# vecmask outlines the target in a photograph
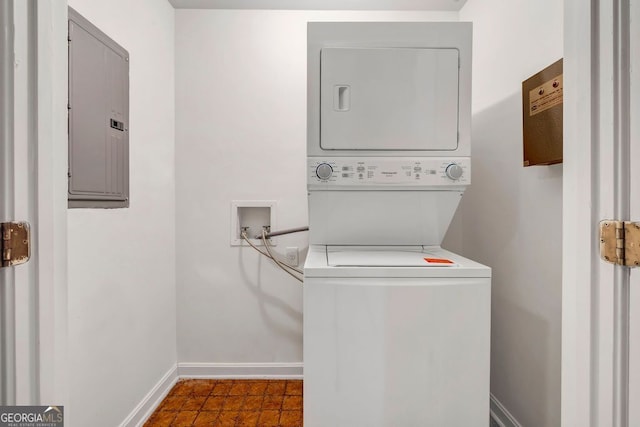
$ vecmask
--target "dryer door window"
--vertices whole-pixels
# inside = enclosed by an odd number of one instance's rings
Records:
[[[370,151],[397,150],[427,151],[434,150],[456,150],[458,142],[458,89],[459,53],[458,49],[404,48],[323,48],[321,52],[321,148],[328,150],[366,150]]]

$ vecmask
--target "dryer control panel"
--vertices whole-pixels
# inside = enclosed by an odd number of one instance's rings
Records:
[[[378,188],[386,186],[426,187],[457,186],[465,186],[470,184],[470,159],[466,157],[437,158],[367,157],[332,157],[328,158],[308,158],[308,189],[327,189],[327,187],[355,187],[360,188],[369,186]]]

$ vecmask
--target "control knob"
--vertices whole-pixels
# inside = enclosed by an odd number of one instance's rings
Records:
[[[463,168],[459,165],[454,163],[450,163],[446,168],[445,173],[448,178],[452,180],[457,180],[461,178],[463,174]]]
[[[333,172],[333,169],[331,165],[327,163],[322,163],[317,166],[316,170],[316,174],[318,178],[324,181],[328,180],[332,176]]]

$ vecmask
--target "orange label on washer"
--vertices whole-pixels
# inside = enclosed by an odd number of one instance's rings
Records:
[[[433,258],[425,258],[423,259],[429,263],[434,263],[449,264],[453,264],[453,261],[447,259]]]

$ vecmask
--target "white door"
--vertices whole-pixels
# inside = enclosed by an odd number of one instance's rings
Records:
[[[26,264],[0,269],[0,405],[63,405],[65,401],[66,295],[66,140],[66,1],[38,2],[34,0],[2,0],[0,7],[0,221],[29,221],[32,232],[32,259]]]
[[[640,221],[640,171],[634,164],[640,157],[640,0],[616,0],[612,2],[584,2],[580,0],[565,0],[565,79],[570,82],[565,92],[564,202],[563,215],[563,306],[562,427],[624,427],[640,425],[640,274],[638,270],[608,264],[599,258],[598,222],[603,219]]]

